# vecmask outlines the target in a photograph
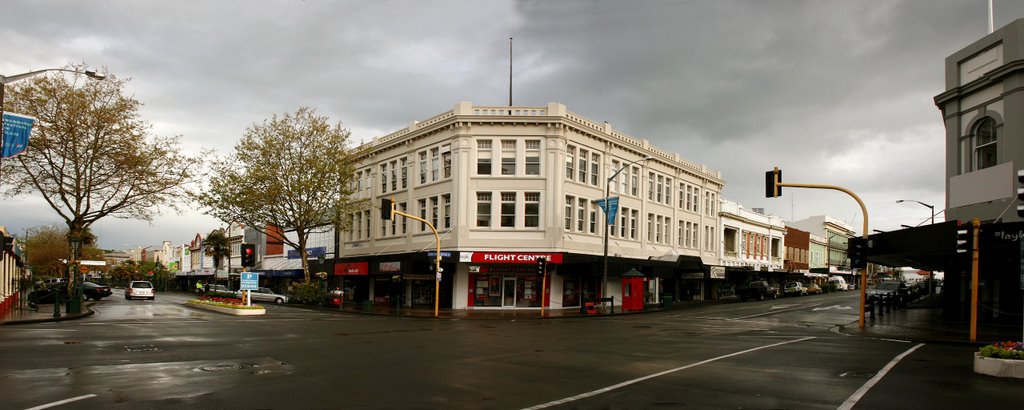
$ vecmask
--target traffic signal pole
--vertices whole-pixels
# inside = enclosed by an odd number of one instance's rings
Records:
[[[440,265],[441,258],[440,243],[440,239],[435,227],[428,221],[424,219],[396,210],[394,205],[394,201],[389,199],[382,199],[381,213],[382,219],[389,220],[393,220],[394,216],[397,215],[418,221],[429,227],[435,237],[435,245],[436,249],[435,258],[435,271],[436,275],[435,282],[434,315],[436,319],[439,315],[439,286],[441,279],[442,269]]]
[[[860,206],[864,217],[863,224],[863,237],[867,242],[869,230],[869,219],[867,209],[863,201],[853,192],[848,189],[838,186],[831,185],[813,184],[785,183],[781,182],[781,170],[775,168],[774,172],[775,178],[766,178],[766,193],[769,193],[768,197],[774,197],[781,196],[781,188],[783,187],[838,190],[851,196]],[[859,326],[862,330],[865,326],[866,285],[867,283],[866,268],[861,268]],[[774,171],[768,171],[767,177]]]

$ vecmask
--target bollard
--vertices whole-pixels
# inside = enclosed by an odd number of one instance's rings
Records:
[[[886,311],[886,313],[891,313],[893,301],[893,296],[891,295],[886,295],[885,297],[886,301],[885,305]]]
[[[875,319],[875,299],[873,298],[868,298],[866,302],[865,307],[868,311],[870,319]]]

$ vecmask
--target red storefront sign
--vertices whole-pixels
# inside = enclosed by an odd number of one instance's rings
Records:
[[[473,252],[471,262],[474,263],[492,263],[515,264],[535,264],[538,258],[542,257],[546,258],[548,263],[555,264],[562,264],[562,253],[526,253],[504,252]]]
[[[369,275],[369,267],[368,262],[357,262],[339,263],[341,262],[335,264],[334,270],[334,274],[339,276],[352,275]]]

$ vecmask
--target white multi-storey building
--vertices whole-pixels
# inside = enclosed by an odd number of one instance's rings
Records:
[[[726,267],[726,282],[719,292],[720,296],[727,296],[730,290],[742,285],[748,280],[759,277],[779,283],[783,278],[783,261],[785,225],[780,217],[763,213],[763,209],[757,208],[750,210],[735,202],[722,199],[720,213],[722,237],[722,244],[720,248],[720,264]],[[774,278],[769,272],[777,272]]]
[[[618,306],[623,300],[622,274],[634,268],[644,275],[642,290],[630,285],[626,302],[656,302],[661,294],[674,293],[684,280],[703,280],[704,261],[717,261],[719,237],[718,203],[724,182],[719,173],[614,130],[610,124],[592,121],[566,110],[566,106],[554,103],[539,107],[483,107],[464,102],[441,114],[370,142],[369,152],[359,165],[356,181],[358,197],[380,205],[380,198],[393,198],[397,210],[429,221],[439,232],[442,261],[440,306],[458,309],[493,308],[540,308],[542,299],[548,308],[578,308],[585,298],[614,297]],[[335,283],[345,287],[351,299],[406,305],[433,305],[435,238],[426,224],[400,217],[384,222],[377,206],[352,215],[352,228],[341,236],[340,257],[334,267]],[[603,199],[607,188],[620,206],[608,230],[608,293],[602,296],[605,215],[596,200]],[[539,273],[538,257],[549,261],[545,281]]]

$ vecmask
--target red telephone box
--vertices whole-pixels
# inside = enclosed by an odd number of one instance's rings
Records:
[[[623,311],[639,311],[643,310],[644,298],[644,284],[645,276],[635,269],[631,269],[622,275],[622,307]]]

